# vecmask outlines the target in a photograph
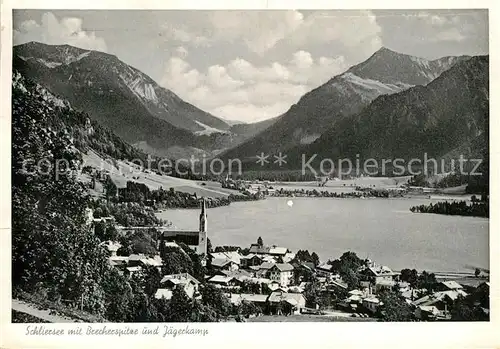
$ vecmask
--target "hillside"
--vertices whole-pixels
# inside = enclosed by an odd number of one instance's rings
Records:
[[[318,158],[347,158],[354,159],[358,153],[362,161],[367,158],[386,159],[402,158],[406,159],[417,158],[422,159],[425,152],[430,157],[438,158],[442,156],[448,157],[459,149],[468,148],[468,154],[480,154],[487,148],[487,139],[489,116],[489,56],[479,56],[458,63],[426,86],[417,86],[396,94],[380,96],[359,113],[352,117],[343,119],[321,136],[317,141],[306,147],[296,147],[289,156],[295,159],[300,153],[318,154]]]
[[[352,67],[344,73],[334,77],[324,84],[306,94],[270,127],[253,138],[237,147],[226,152],[223,156],[230,158],[250,159],[261,152],[273,152],[284,151],[295,146],[309,144],[315,141],[326,130],[335,126],[342,120],[358,113],[372,101],[382,95],[388,95],[400,92],[417,85],[424,85],[430,82],[458,62],[468,59],[470,57],[447,57],[431,61],[398,53],[382,47],[364,62]]]
[[[211,115],[182,100],[171,91],[159,86],[147,75],[121,61],[115,56],[95,51],[89,51],[66,45],[54,46],[31,42],[26,44],[15,46],[13,52],[13,67],[27,77],[46,87],[54,93],[67,99],[74,108],[84,111],[100,124],[112,130],[124,140],[146,150],[152,150],[157,156],[171,156],[169,149],[176,146],[186,150],[179,155],[191,154],[191,148],[209,151],[226,147],[231,141],[227,132],[229,125],[222,120]]]

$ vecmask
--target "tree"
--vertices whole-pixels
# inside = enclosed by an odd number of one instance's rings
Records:
[[[359,279],[357,275],[353,270],[346,267],[341,267],[343,268],[339,271],[343,281],[348,285],[349,289],[354,289],[358,287],[359,283]]]
[[[451,309],[451,317],[452,321],[489,321],[489,313],[487,313],[481,308],[480,304],[475,304],[474,298],[470,296],[464,297],[460,295],[454,302]]]
[[[190,322],[193,309],[193,302],[189,298],[185,292],[181,287],[176,287],[173,291],[172,296],[169,307],[169,322]]]
[[[213,247],[211,242],[209,238],[207,238],[207,253],[212,253],[213,251]]]
[[[180,243],[179,245],[182,249],[189,257],[191,261],[192,271],[192,276],[199,280],[203,280],[204,276],[205,276],[206,272],[205,268],[202,266],[201,259],[200,255],[199,255],[186,245],[184,243]]]
[[[106,296],[105,300],[106,304],[106,311],[104,315],[107,320],[114,322],[123,322],[128,320],[131,315],[131,309],[133,301],[133,297],[132,288],[124,276],[120,275],[115,267],[109,270],[109,274],[103,283],[102,286]]]
[[[434,273],[426,273],[428,272],[424,271],[418,276],[417,283],[417,287],[420,288],[425,289],[429,292],[427,293],[433,292],[437,284],[437,281]]]
[[[237,312],[242,315],[246,317],[247,317],[251,315],[258,314],[262,313],[260,307],[256,305],[252,302],[242,301],[238,307]]]
[[[185,273],[193,274],[193,270],[192,263],[189,257],[185,253],[177,251],[167,252],[169,253],[160,254],[163,262],[162,271],[163,275],[168,275],[172,274]]]
[[[319,264],[319,257],[314,251],[311,255],[311,260],[314,264],[314,266],[320,265]]]
[[[231,309],[231,304],[229,299],[225,296],[221,290],[213,285],[209,284],[204,284],[201,290],[202,300],[203,304],[209,306],[216,312],[218,317],[220,316],[225,317],[230,315]]]
[[[382,304],[379,309],[379,315],[383,321],[396,322],[413,321],[413,314],[410,307],[403,298],[398,293],[391,290],[392,291],[386,291],[380,295],[379,299],[381,300]]]
[[[343,265],[352,270],[356,270],[365,263],[359,258],[354,252],[348,251],[349,252],[345,252],[340,258],[340,261]]]
[[[417,283],[418,278],[418,274],[417,270],[413,269],[412,270],[408,269],[402,269],[400,273],[400,280],[409,283],[411,287],[415,287]]]
[[[257,245],[261,247],[263,246],[263,241],[261,237],[259,236],[257,240]]]
[[[162,259],[163,263],[162,270],[162,274],[165,275],[181,273],[188,273],[193,275],[193,262],[189,256],[181,246],[180,248],[174,247],[166,247],[164,243],[160,243],[160,255]]]
[[[103,185],[104,189],[106,193],[106,196],[108,199],[117,197],[118,189],[116,185],[109,176],[108,176]]]
[[[306,299],[306,307],[312,308],[316,308],[317,305],[320,305],[320,297],[319,286],[317,282],[314,281],[309,284],[306,287],[304,291],[304,296]]]
[[[479,277],[480,273],[481,275],[481,271],[478,267],[477,269],[476,267],[475,272],[474,274],[476,278]]]

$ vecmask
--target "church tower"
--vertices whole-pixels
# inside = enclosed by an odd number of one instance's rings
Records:
[[[199,236],[198,253],[201,254],[207,255],[207,245],[208,241],[207,232],[207,222],[206,203],[204,198],[202,198],[201,203],[201,210],[199,224]]]

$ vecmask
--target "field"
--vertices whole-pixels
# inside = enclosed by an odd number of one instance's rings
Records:
[[[90,166],[105,171],[111,177],[118,187],[125,187],[128,180],[145,184],[152,190],[162,188],[167,190],[173,188],[178,191],[194,194],[195,192],[199,196],[208,196],[216,198],[221,197],[227,197],[231,194],[238,194],[238,191],[221,188],[219,183],[212,182],[208,182],[203,185],[203,182],[195,181],[163,175],[159,175],[153,172],[147,171],[144,172],[139,170],[136,165],[125,161],[120,161],[104,159],[94,152],[89,150],[88,154],[83,154],[84,166]],[[85,175],[80,175],[80,179],[85,182],[91,181],[89,177]]]

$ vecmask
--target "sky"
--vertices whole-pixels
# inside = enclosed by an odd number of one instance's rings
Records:
[[[171,90],[183,99],[216,116],[231,120],[254,122],[278,116],[285,112],[307,92],[317,87],[356,64],[365,60],[382,46],[395,51],[429,59],[455,55],[473,55],[488,54],[488,10],[356,10],[306,11],[300,10],[220,11],[166,10],[147,11],[143,10],[70,10],[14,10],[14,45],[32,41],[54,44],[65,44],[110,53],[147,74],[162,86]]]

